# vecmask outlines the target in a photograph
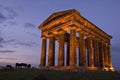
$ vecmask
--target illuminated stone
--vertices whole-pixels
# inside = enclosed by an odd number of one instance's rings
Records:
[[[54,37],[51,37],[49,40],[49,46],[48,59],[48,66],[51,67],[49,66],[54,66],[55,64],[55,60],[54,62],[55,58],[55,41]]]
[[[42,41],[42,46],[41,59],[41,66],[46,66],[46,39],[43,38]]]
[[[76,35],[75,37],[76,33],[76,31],[77,30],[74,29],[70,30],[70,64],[69,62],[70,66],[76,66],[76,41],[75,43],[76,39]]]
[[[79,34],[79,41],[80,39],[79,44],[79,66],[81,66],[85,67],[86,65],[86,56],[85,43],[84,35],[80,33]]]
[[[108,70],[114,71],[114,69],[112,66],[112,62],[110,50],[110,40],[112,37],[99,28],[88,20],[82,16],[81,16],[79,12],[74,9],[70,10],[62,11],[54,13],[43,22],[39,27],[39,28],[42,32],[41,34],[42,40],[41,59],[40,64],[44,67],[40,67],[44,69],[48,67],[51,69],[62,70],[67,70],[65,69],[74,70],[82,69],[91,70],[103,70],[110,71]],[[47,47],[46,40],[49,39],[48,52],[48,60],[47,62],[46,60],[46,45]],[[59,53],[55,53],[55,44],[57,41],[59,45],[57,51]],[[56,66],[55,64],[55,55],[58,54],[58,61]],[[63,55],[66,53],[66,56]],[[46,66],[46,61],[47,63],[47,65]],[[75,34],[78,33],[78,35]],[[76,50],[79,49],[79,51]],[[66,48],[65,47],[66,44]],[[66,51],[64,50],[66,49]],[[78,60],[78,64],[77,62]],[[66,66],[65,64],[66,62]]]
[[[60,34],[59,37],[59,49],[58,52],[59,50],[58,55],[58,66],[64,66],[64,34]]]
[[[92,44],[93,46],[92,41],[92,39],[88,37],[87,40],[87,46],[88,58],[88,66],[90,67],[94,66],[93,57],[93,49]]]

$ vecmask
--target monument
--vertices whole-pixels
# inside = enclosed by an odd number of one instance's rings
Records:
[[[109,70],[113,71],[111,56],[110,49],[110,40],[112,37],[99,28],[88,20],[82,16],[80,14],[77,10],[73,9],[69,10],[63,11],[53,13],[53,14],[44,21],[39,27],[39,28],[41,31],[42,44],[41,53],[41,57],[40,62],[42,70],[43,69],[47,69],[47,68],[59,70],[76,70],[80,69],[91,70],[102,70],[109,71]],[[58,44],[58,51],[59,52],[55,53],[55,50],[57,47],[55,47],[56,43],[55,45],[56,41]],[[56,54],[58,55],[57,57],[58,61],[56,66],[55,64],[55,56]],[[46,43],[49,41],[49,44]],[[49,57],[48,58],[48,59],[45,58]],[[48,47],[48,51],[47,49]],[[48,52],[48,56],[47,54]]]

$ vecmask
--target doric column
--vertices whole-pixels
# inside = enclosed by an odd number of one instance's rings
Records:
[[[88,66],[90,67],[94,66],[93,57],[93,50],[92,45],[93,47],[92,43],[92,39],[88,37],[87,40],[87,47],[88,59]]]
[[[84,35],[81,33],[79,33],[79,66],[86,66],[86,55],[85,42]]]
[[[41,56],[41,66],[46,66],[46,39],[44,38],[42,38],[42,43]]]
[[[60,34],[59,37],[59,44],[58,57],[58,66],[64,66],[64,34]]]
[[[105,67],[104,56],[105,56],[104,53],[105,55],[104,48],[104,44],[102,42],[102,66]]]
[[[70,44],[68,43],[66,47],[66,57],[67,57],[66,61],[66,65],[69,66],[70,58]]]
[[[51,37],[49,40],[49,44],[48,57],[48,66],[54,66],[55,62],[54,60],[55,58],[55,42],[54,37]]]
[[[70,64],[68,65],[72,66],[75,66],[76,64],[76,30],[75,29],[71,29],[70,32]]]
[[[110,46],[107,46],[108,54],[108,66],[111,67],[112,67],[112,62],[110,50]]]
[[[94,66],[97,67],[99,66],[99,54],[98,49],[99,51],[98,47],[98,43],[95,39],[93,42],[94,54]]]
[[[104,53],[103,48],[103,44],[99,42],[99,59],[100,67],[104,67]]]
[[[106,45],[104,45],[104,61],[105,67],[108,67],[108,53]]]

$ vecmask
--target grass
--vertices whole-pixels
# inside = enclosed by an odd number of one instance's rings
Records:
[[[91,71],[87,72],[89,71],[85,72],[80,72],[64,71],[57,71],[47,70],[31,69],[15,69],[11,70],[0,70],[0,80],[120,80],[120,73],[114,72],[104,72],[102,71],[100,72]]]

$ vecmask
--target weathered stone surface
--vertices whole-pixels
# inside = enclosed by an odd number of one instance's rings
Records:
[[[54,39],[56,38],[52,37],[49,39],[49,46],[48,59],[48,66],[54,66],[55,64],[55,60],[54,62],[55,58],[55,40]]]
[[[41,66],[46,66],[46,39],[43,38],[42,41],[42,45],[41,56],[41,60],[40,63],[41,61]]]
[[[41,56],[41,65],[47,68],[48,67],[51,69],[69,69],[73,70],[77,69],[96,70],[114,70],[112,66],[112,61],[110,51],[110,40],[112,37],[99,28],[88,20],[82,16],[80,14],[77,10],[73,9],[71,10],[62,11],[54,13],[43,22],[39,27],[40,30],[42,31],[41,36],[43,38]],[[48,44],[49,49],[47,49],[48,51],[48,61],[47,61],[46,60],[46,45],[47,47],[46,40],[49,39],[49,46]],[[58,59],[57,66],[55,66],[55,55],[58,54]],[[58,42],[59,46],[57,47],[55,47],[55,43]],[[57,50],[58,53],[55,53],[55,48],[59,48]],[[46,63],[47,62],[47,66],[46,64],[45,66]],[[66,52],[66,57],[65,55]]]
[[[58,66],[64,66],[64,34],[60,34],[59,37],[59,44],[58,57]]]

